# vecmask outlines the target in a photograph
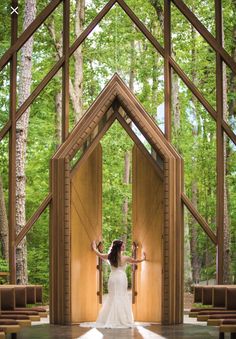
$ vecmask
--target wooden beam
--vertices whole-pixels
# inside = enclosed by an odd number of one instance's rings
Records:
[[[64,64],[65,60],[65,56],[63,55],[46,75],[43,79],[22,105],[16,112],[16,120],[18,120],[25,111],[33,102],[42,91],[43,89],[49,82]],[[110,0],[102,10],[82,33],[69,49],[68,56],[70,57],[74,52],[91,32],[102,19],[117,0]],[[0,132],[0,141],[7,133],[11,126],[11,121],[9,120],[5,125]]]
[[[17,52],[26,42],[41,25],[47,18],[56,8],[61,2],[63,0],[52,0],[44,9],[35,19],[20,36],[19,38],[15,40],[14,44],[6,51],[0,60],[0,71],[4,68],[11,58],[13,54]],[[16,16],[16,13],[12,13],[15,14]]]
[[[216,133],[217,159],[217,193],[216,197],[217,202],[216,215],[217,237],[217,284],[223,284],[224,272],[223,268],[224,264],[224,183],[225,179],[224,156],[224,133],[222,127],[222,121],[224,117],[223,98],[223,63],[221,55],[217,50],[216,55],[216,93],[217,115],[217,129]],[[222,46],[222,9],[221,0],[215,0],[215,15],[216,37],[218,44]]]
[[[9,135],[9,259],[10,281],[12,284],[16,283],[16,244],[15,240],[16,236],[16,214],[15,210],[16,200],[16,111],[17,99],[16,95],[17,81],[17,54],[18,53],[14,52],[11,57],[10,64],[10,115],[11,127]],[[13,45],[17,39],[18,21],[18,16],[14,11],[11,15],[11,45]],[[18,0],[11,0],[11,6],[15,9],[18,5]]]
[[[82,156],[74,166],[71,171],[71,175],[73,176],[81,165],[85,162],[96,147],[99,142],[113,123],[115,119],[115,115],[113,113],[110,118],[107,121],[102,129],[96,136],[89,146],[88,147],[85,152]],[[81,144],[85,141],[83,140],[82,142],[81,140]]]
[[[124,0],[117,0],[117,1],[121,7],[135,24],[144,35],[151,43],[161,55],[163,57],[164,57],[165,53],[163,48],[153,35],[150,32],[146,27],[139,19],[135,14],[125,2]]]
[[[189,211],[199,224],[207,235],[212,241],[216,246],[217,243],[217,237],[204,219],[195,208],[194,206],[187,196],[183,193],[182,192],[181,198],[183,202],[188,209]]]
[[[172,1],[175,5],[188,20],[196,29],[200,34],[208,43],[221,57],[236,75],[236,64],[232,57],[230,56],[222,46],[217,38],[216,38],[212,35],[195,15],[186,5],[182,0],[172,0]],[[216,14],[217,12],[217,8],[216,6],[215,12]]]
[[[171,69],[169,60],[171,55],[171,12],[170,8],[171,4],[171,0],[164,0],[164,81],[165,111],[165,135],[168,141],[171,141]]]
[[[187,76],[173,59],[169,56],[169,63],[174,70],[180,77],[200,102],[211,115],[216,121],[217,119],[215,110],[204,97],[198,89]],[[35,99],[41,91],[53,77],[61,67],[64,62],[64,55],[54,66],[32,93],[28,98],[17,111],[17,115],[16,119],[18,119],[30,105]],[[116,1],[112,0],[114,1],[110,1],[92,22],[83,32],[70,48],[69,53],[69,57],[73,54],[76,48],[78,48],[83,41],[99,22]],[[164,58],[164,50],[162,47],[147,29],[140,21],[136,16],[128,7],[125,3],[120,0],[119,3],[122,4],[122,8],[127,10],[127,14],[131,14],[131,18],[141,31],[152,44],[160,53]],[[231,127],[224,121],[222,121],[223,127],[225,131],[231,140],[236,144],[236,136]],[[2,139],[9,129],[12,123],[9,120],[0,132],[0,140]]]
[[[36,221],[38,220],[42,213],[43,213],[50,203],[52,199],[52,193],[49,193],[35,212],[28,221],[24,227],[17,236],[16,239],[16,246],[18,245],[30,230]]]
[[[113,6],[117,1],[118,0],[110,0],[98,14],[95,18],[87,27],[75,41],[71,47],[70,48],[69,55],[71,56],[74,52],[87,37],[98,24],[107,13]]]
[[[70,0],[64,0],[63,5],[63,54],[65,59],[64,60],[62,78],[62,142],[64,142],[68,135],[69,131],[69,76],[70,78],[69,69],[69,55],[70,33]]]

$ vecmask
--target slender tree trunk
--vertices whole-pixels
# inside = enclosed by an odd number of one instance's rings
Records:
[[[131,42],[130,68],[129,85],[131,91],[134,91],[135,68],[135,42],[133,39]],[[125,197],[122,208],[124,234],[122,240],[126,243],[127,239],[128,223],[128,214],[129,212],[128,197]],[[125,185],[129,185],[130,181],[130,174],[131,160],[131,156],[129,151],[126,151],[124,158],[124,173],[123,182]],[[132,123],[133,122],[130,122],[130,127]]]
[[[73,55],[75,63],[74,68],[74,77],[73,82],[70,76],[69,83],[69,90],[70,98],[72,105],[74,113],[74,119],[76,124],[83,114],[83,103],[82,99],[83,91],[83,59],[82,44],[74,53]],[[85,0],[77,0],[75,6],[75,19],[74,21],[75,25],[75,37],[77,38],[82,32],[84,23],[85,9]],[[53,40],[56,52],[56,56],[57,60],[62,56],[62,38],[58,39],[56,32],[55,23],[53,19],[47,26],[47,27]],[[62,104],[58,102],[62,100],[58,93],[55,98],[57,117],[57,122],[61,121],[61,111],[58,110],[62,108]],[[57,131],[59,131],[59,126],[56,127]]]
[[[9,255],[8,243],[9,239],[8,238],[8,221],[6,207],[4,194],[2,178],[0,175],[0,231],[1,249],[2,257],[7,261],[8,261]]]
[[[71,91],[73,94],[71,98],[73,105],[75,117],[75,123],[77,123],[82,116],[83,114],[83,103],[82,99],[83,91],[83,58],[82,45],[80,45],[80,47],[76,50],[74,54],[75,64],[74,85],[73,88],[70,84]],[[76,3],[75,27],[75,35],[77,39],[82,32],[84,23],[85,15],[85,0],[77,0]]]
[[[128,201],[128,197],[125,197],[123,204],[122,212],[123,214],[123,227],[124,231],[123,234],[124,234],[122,239],[126,244],[127,239],[128,223],[128,216],[129,208]],[[129,150],[128,152],[127,150],[125,154],[124,169],[124,176],[123,181],[124,185],[129,185],[130,181],[130,172],[131,158]]]
[[[199,282],[200,278],[200,260],[197,247],[198,239],[198,225],[195,220],[191,215],[190,230],[190,244],[191,256],[192,272],[193,282]],[[196,37],[196,33],[193,27],[191,33],[192,42],[191,59],[192,69],[191,74],[192,72],[192,79],[195,84],[196,82],[196,52],[195,45]],[[195,208],[198,209],[198,185],[197,180],[194,175],[192,178],[192,202]],[[197,106],[196,108],[197,103],[194,95],[192,95],[191,99],[193,106],[193,111],[195,115],[195,121],[198,121],[196,112]],[[193,126],[192,133],[194,136],[198,136],[199,128],[194,128]],[[199,127],[199,121],[198,124]]]
[[[25,189],[26,179],[25,175],[26,153],[27,140],[28,128],[30,109],[28,109],[17,122],[16,127],[16,230],[17,235],[25,225],[26,221],[25,212],[25,198],[26,200]],[[22,48],[20,65],[19,86],[19,106],[23,103],[29,95],[30,91],[32,76],[32,61],[33,41],[33,37],[31,37]],[[27,248],[26,239],[24,238],[18,246],[16,252],[16,273],[17,283],[22,284],[27,284],[28,280],[27,265]],[[23,29],[25,30],[35,18],[36,14],[36,0],[26,0],[25,5],[24,20]]]
[[[55,98],[56,112],[56,137],[58,147],[61,144],[62,140],[62,89],[61,91],[57,93]]]
[[[200,279],[200,262],[197,250],[197,246],[198,226],[195,220],[191,215],[190,218],[190,223],[189,221],[190,227],[190,240],[191,260],[193,283],[198,283]],[[192,202],[195,208],[197,208],[197,185],[196,181],[192,181]]]
[[[172,69],[172,107],[174,119],[174,131],[177,138],[180,128],[180,114],[179,95],[179,87],[178,76]]]

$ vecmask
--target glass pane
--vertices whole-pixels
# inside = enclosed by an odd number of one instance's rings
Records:
[[[184,0],[185,3],[201,22],[208,30],[212,35],[215,35],[215,4],[214,0],[209,0],[205,1],[199,0]]]
[[[28,268],[28,274],[29,284],[38,284],[43,286],[43,302],[48,305],[49,299],[49,209],[47,208],[36,222],[31,229],[27,234],[27,246]]]
[[[49,191],[49,173],[50,159],[53,155],[59,143],[58,136],[61,126],[56,121],[61,120],[57,118],[62,113],[57,111],[56,100],[56,96],[58,95],[57,88],[57,79],[53,79],[45,88],[31,106],[30,113],[27,139],[26,150],[26,162],[25,166],[26,180],[26,218],[29,219],[47,195]]]
[[[25,0],[18,0],[18,36],[20,36],[23,32],[23,27],[25,12]],[[36,16],[38,16],[43,9],[52,1],[48,0],[39,0],[41,1],[36,1]]]
[[[185,236],[184,249],[185,256],[184,259],[184,266],[185,288],[185,292],[190,291],[192,284],[216,284],[216,247],[215,245],[206,234],[187,209],[185,206],[184,213]]]
[[[224,271],[225,275],[224,279],[224,283],[235,284],[236,280],[236,147],[234,143],[230,140],[226,134],[224,135],[225,145],[225,157],[226,161],[225,176],[225,191],[224,196],[225,200],[224,209],[224,229],[225,237],[224,244],[225,242],[224,265]]]
[[[28,88],[30,85],[30,94],[35,89],[55,64],[62,52],[62,33],[63,29],[62,4],[57,7],[57,8],[38,29],[33,36],[33,49],[32,56],[27,57],[26,50],[29,42],[22,46],[18,53],[18,80],[17,84],[18,102],[18,108],[28,97],[24,94],[28,92]],[[32,75],[27,70],[31,68],[28,58],[32,58]],[[22,72],[24,72],[24,82],[22,79]],[[24,63],[22,67],[22,57],[24,57]]]
[[[172,32],[172,55],[174,59],[195,85],[210,104],[215,108],[216,106],[216,80],[215,73],[216,75],[215,52],[180,12],[172,3],[172,20],[171,24]]]
[[[1,230],[0,239],[0,271],[8,272],[8,263],[7,259],[8,255],[8,201],[9,193],[8,195],[9,185],[9,156],[8,152],[9,148],[9,136],[8,133],[0,143],[0,212],[1,210],[0,217]],[[6,282],[7,277],[0,278],[0,283]]]
[[[5,24],[0,24],[0,59],[3,55],[11,45],[11,2],[12,1],[8,0],[6,1],[1,1],[0,4],[0,22]]]
[[[236,13],[236,5],[234,1],[222,0],[223,21],[224,44],[224,47],[229,54],[233,57],[235,52],[235,33]]]
[[[213,229],[215,229],[216,203],[216,123],[207,111],[203,107],[188,89],[175,73],[175,88],[179,88],[175,95],[175,101],[172,100],[172,127],[173,143],[183,158],[184,164],[185,192],[199,212]]]
[[[127,4],[143,23],[147,28],[154,36],[158,41],[161,45],[164,45],[164,2],[163,0],[158,1],[148,0],[138,0],[134,1],[130,0],[126,0]]]
[[[0,129],[3,127],[8,120],[9,118],[9,110],[10,100],[9,102],[10,96],[10,64],[8,63],[5,67],[0,73],[0,120]]]
[[[79,9],[80,4],[78,1],[72,0],[70,3],[70,32],[71,30],[70,37],[70,44],[72,45],[76,39],[81,33],[92,21],[98,14],[101,11],[108,1],[106,0],[97,0],[93,1],[89,0],[85,0],[85,2],[84,19],[80,19],[82,14]],[[78,24],[81,20],[81,25]],[[78,8],[75,7],[78,6]]]

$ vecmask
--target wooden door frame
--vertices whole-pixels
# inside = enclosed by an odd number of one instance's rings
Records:
[[[121,121],[124,128],[125,120],[122,115],[124,110],[129,118],[133,121],[154,149],[156,153],[160,155],[164,162],[164,221],[163,244],[163,279],[162,324],[177,324],[182,322],[183,316],[183,210],[181,195],[183,190],[182,183],[182,160],[171,144],[166,140],[163,134],[152,119],[148,115],[121,79],[115,75],[85,115],[78,123],[65,142],[58,150],[51,162],[51,180],[52,202],[50,217],[50,287],[51,294],[50,307],[51,322],[57,324],[71,324],[70,285],[70,202],[70,161],[96,127],[100,123],[111,107],[118,107],[117,102],[123,110],[116,109],[104,120],[112,121],[112,114]],[[101,136],[110,123],[106,122],[101,131]],[[99,138],[95,138],[97,143]]]

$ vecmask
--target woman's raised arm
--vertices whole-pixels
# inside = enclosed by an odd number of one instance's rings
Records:
[[[96,243],[95,240],[94,240],[91,245],[92,249],[98,257],[99,257],[104,260],[107,260],[108,258],[108,254],[104,254],[98,251],[96,247]]]
[[[135,259],[131,257],[126,257],[126,261],[129,263],[133,264],[140,263],[146,260],[146,254],[147,253],[143,252],[143,256],[142,259]]]

